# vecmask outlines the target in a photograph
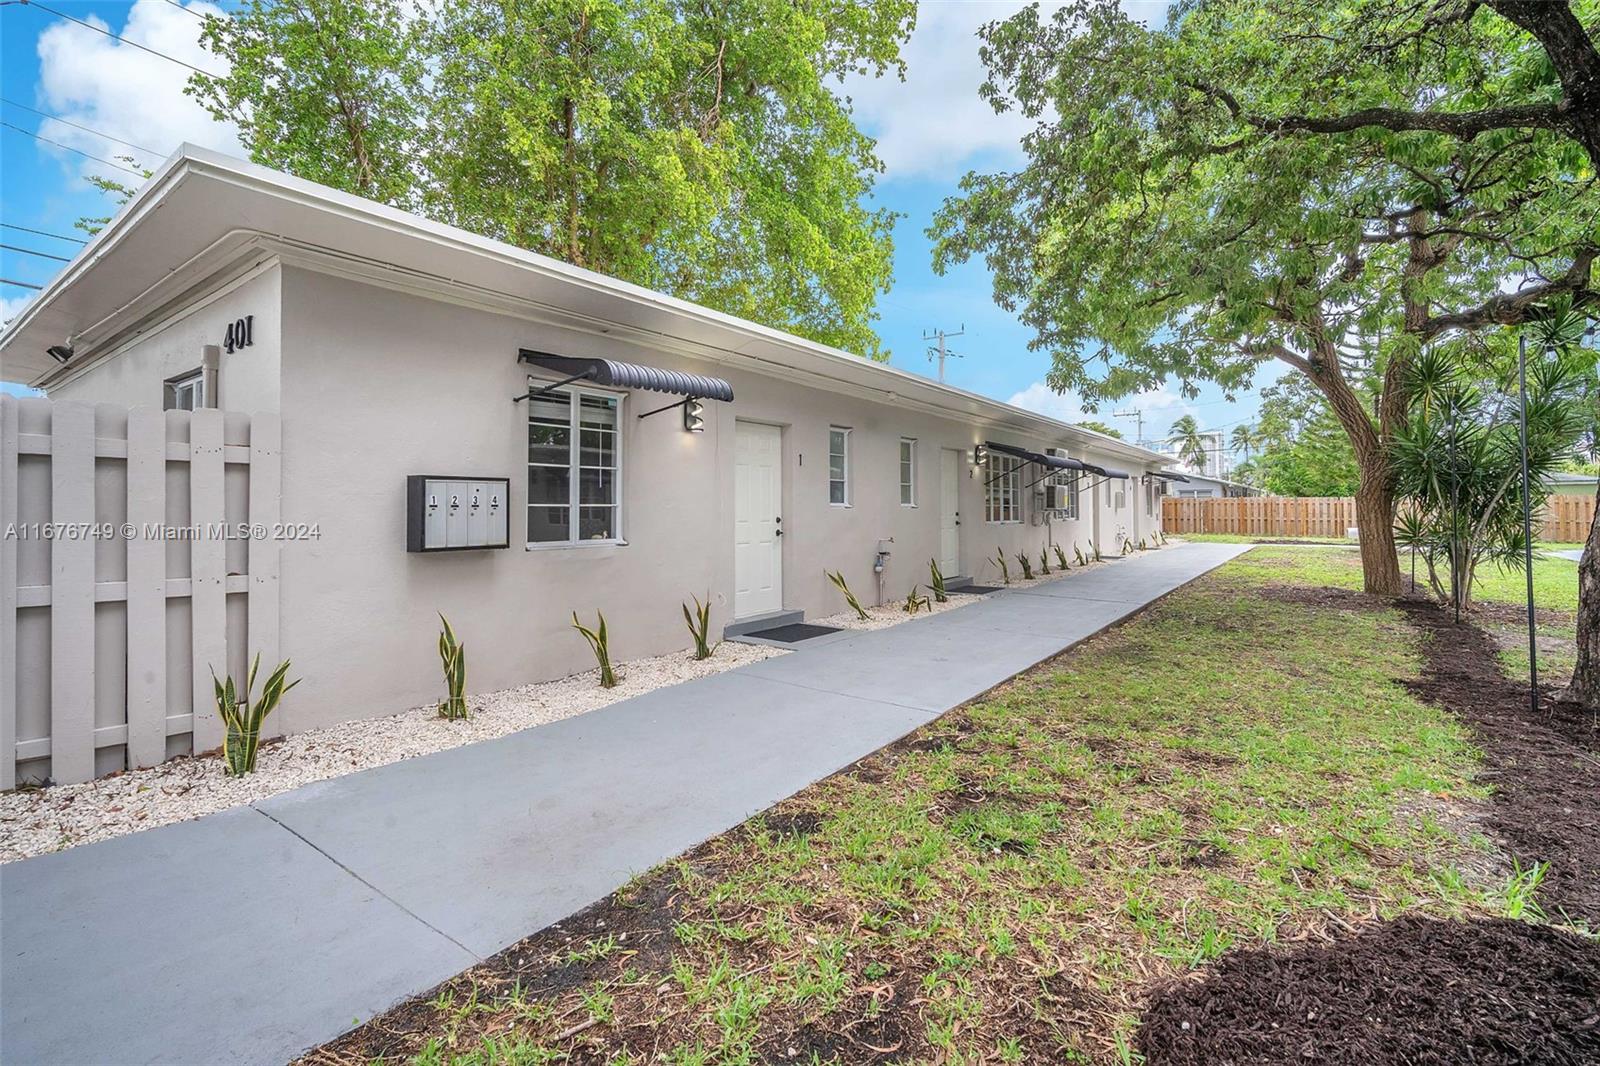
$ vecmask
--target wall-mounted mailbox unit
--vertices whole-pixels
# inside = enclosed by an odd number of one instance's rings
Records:
[[[407,552],[424,552],[508,548],[509,478],[497,478],[412,475],[407,477]]]

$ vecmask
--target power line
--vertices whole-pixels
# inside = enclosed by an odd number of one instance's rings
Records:
[[[0,127],[8,128],[24,134],[42,142],[85,157],[95,161],[135,175],[141,178],[148,177],[142,172],[81,150],[41,136],[34,132],[6,121],[0,120]]]
[[[0,284],[4,284],[34,290],[42,290],[43,286],[11,279],[0,277]]]
[[[208,17],[205,13],[199,12],[190,7],[185,6],[177,0],[164,0],[167,4],[175,8],[202,20]]]
[[[64,118],[20,103],[5,97],[0,97],[0,102],[64,124],[151,155],[159,157],[163,154],[159,152]]]
[[[219,76],[183,60],[131,40],[104,28],[38,3],[33,0],[21,0],[22,5],[36,8],[46,13],[76,24],[151,54],[182,66],[205,76],[215,78]]]
[[[13,245],[0,243],[0,250],[36,256],[42,258],[54,260],[66,263],[71,262],[70,258]]]
[[[75,237],[32,228],[12,223],[0,221],[0,227],[11,229],[36,235],[83,245],[88,244],[87,240]]]

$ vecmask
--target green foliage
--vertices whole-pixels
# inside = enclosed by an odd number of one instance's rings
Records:
[[[1074,543],[1073,551],[1077,563],[1080,567],[1086,565],[1089,560],[1081,549]]]
[[[192,76],[188,90],[212,115],[237,125],[253,160],[573,263],[875,358],[887,358],[872,327],[875,299],[891,282],[893,213],[870,206],[879,164],[872,140],[857,128],[836,80],[848,73],[901,74],[900,48],[916,22],[911,0],[859,4],[739,0],[712,6],[676,0],[426,0],[415,10],[405,0],[250,0],[234,13],[205,19],[201,43],[230,65],[226,77]]]
[[[918,596],[920,585],[913,585],[906,598],[903,609],[907,614],[914,615],[921,610],[931,610],[931,603],[927,596]]]
[[[223,756],[227,773],[232,776],[242,776],[255,770],[261,730],[264,721],[277,706],[284,695],[299,683],[300,679],[285,683],[290,662],[285,660],[276,667],[265,682],[259,700],[251,700],[260,663],[259,651],[251,664],[243,694],[238,693],[231,674],[223,681],[218,679],[213,668],[214,695],[218,716],[225,728]]]
[[[1194,416],[1186,414],[1178,418],[1171,427],[1169,441],[1178,444],[1178,457],[1194,470],[1204,470],[1207,464],[1207,446],[1201,430]]]
[[[1090,547],[1093,560],[1098,562],[1102,560],[1103,558],[1100,547],[1097,543],[1091,542]]]
[[[1537,300],[1565,292],[1596,298],[1590,272],[1600,195],[1593,165],[1556,105],[1569,106],[1549,54],[1489,5],[1400,4],[1387,0],[1226,0],[1172,5],[1167,25],[1148,28],[1113,0],[1074,0],[1047,14],[1034,4],[980,31],[988,78],[981,92],[998,109],[1032,119],[1023,167],[966,177],[931,225],[936,270],[981,256],[993,273],[995,298],[1033,328],[1035,347],[1053,356],[1046,384],[1096,404],[1172,382],[1184,396],[1210,380],[1228,396],[1251,385],[1263,364],[1277,360],[1303,374],[1330,400],[1368,475],[1383,480],[1383,445],[1406,416],[1405,369],[1424,347],[1444,338],[1524,321]],[[1363,543],[1382,545],[1388,530],[1364,531]]]
[[[1009,585],[1011,581],[1008,564],[1002,547],[997,552],[995,560],[1001,572],[1002,579],[1004,584]]]
[[[1261,390],[1262,405],[1258,425],[1251,437],[1258,454],[1233,468],[1235,478],[1265,489],[1269,493],[1287,496],[1351,496],[1359,486],[1357,461],[1350,440],[1321,394],[1301,375],[1286,375],[1274,386]]]
[[[1040,572],[1041,576],[1050,576],[1051,572],[1049,546],[1041,547],[1039,562],[1040,564]]]
[[[869,615],[858,599],[848,586],[841,571],[825,572],[826,576],[843,594],[849,607],[856,612],[858,619],[862,621],[869,621]]]
[[[1031,580],[1034,576],[1030,560],[1026,552],[1018,552],[1016,556],[1022,571],[1024,580]]]
[[[704,660],[710,658],[715,648],[709,642],[710,604],[709,600],[703,604],[697,597],[693,597],[695,608],[692,613],[687,603],[681,605],[685,621],[695,644],[694,660]]]
[[[610,689],[619,682],[612,666],[609,653],[607,624],[602,613],[597,611],[597,628],[591,629],[583,625],[574,611],[572,617],[572,625],[587,641],[596,659],[600,672],[600,687]]]
[[[1121,431],[1103,422],[1096,420],[1085,420],[1076,424],[1080,427],[1118,439],[1123,439],[1124,435]]]
[[[1523,567],[1526,544],[1521,495],[1521,452],[1516,345],[1511,334],[1499,334],[1478,343],[1441,346],[1424,351],[1409,369],[1408,387],[1413,397],[1411,417],[1396,433],[1390,457],[1402,506],[1396,525],[1397,542],[1423,559],[1431,587],[1443,600],[1449,575],[1459,574],[1463,602],[1470,602],[1480,562],[1491,561],[1510,570]],[[1571,346],[1543,355],[1534,347],[1527,366],[1527,455],[1530,506],[1537,512],[1548,495],[1548,478],[1572,452],[1593,416],[1595,359],[1592,352]],[[1582,315],[1561,307],[1554,314],[1581,320]]]
[[[930,587],[936,602],[943,603],[949,600],[944,577],[936,559],[930,559]]]
[[[438,704],[438,713],[440,717],[451,720],[467,719],[469,712],[464,693],[466,677],[465,645],[459,642],[448,620],[440,613],[442,628],[438,638],[438,648],[448,696]]]
[[[1062,547],[1058,544],[1054,544],[1052,547],[1059,569],[1064,571],[1070,569],[1067,557]]]

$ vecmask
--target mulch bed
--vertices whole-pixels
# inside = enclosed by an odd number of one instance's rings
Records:
[[[1537,898],[1549,914],[1600,924],[1600,741],[1594,716],[1575,706],[1556,702],[1549,692],[1542,693],[1540,714],[1530,709],[1527,686],[1507,679],[1500,670],[1493,638],[1472,624],[1455,625],[1450,612],[1430,602],[1403,600],[1396,603],[1423,635],[1424,667],[1421,679],[1407,684],[1418,697],[1446,709],[1473,726],[1485,756],[1484,780],[1496,790],[1486,813],[1486,824],[1525,868],[1538,861],[1550,864]]]
[[[1507,920],[1452,922],[1409,916],[1373,926],[1335,942],[1229,953],[1199,979],[1179,979],[1158,988],[1143,1018],[1137,1045],[1151,1066],[1292,1063],[1429,1066],[1466,1063],[1571,1064],[1600,1062],[1600,942],[1549,927]]]

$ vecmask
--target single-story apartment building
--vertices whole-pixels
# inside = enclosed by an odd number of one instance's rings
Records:
[[[305,532],[284,543],[274,591],[279,653],[304,681],[282,708],[279,726],[291,732],[436,701],[442,684],[435,642],[442,612],[468,646],[471,692],[569,675],[593,664],[570,619],[604,612],[618,660],[687,648],[681,602],[710,600],[714,626],[833,614],[844,606],[824,572],[838,569],[865,601],[892,602],[929,581],[931,559],[953,580],[996,581],[996,552],[1038,554],[1052,544],[1114,553],[1159,531],[1165,455],[212,151],[184,145],[0,337],[2,376],[43,388],[49,400],[167,409],[169,426],[204,408],[278,419],[281,523]],[[174,707],[196,698],[187,678],[168,680]],[[175,633],[191,623],[175,598],[168,621]],[[116,544],[97,546],[101,566],[114,565]],[[7,638],[25,624],[26,597]]]

